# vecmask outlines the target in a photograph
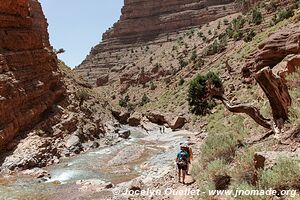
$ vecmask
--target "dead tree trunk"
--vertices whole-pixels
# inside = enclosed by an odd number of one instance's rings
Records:
[[[255,122],[264,127],[268,129],[270,129],[272,128],[272,124],[270,119],[267,119],[262,116],[259,110],[255,107],[248,105],[242,104],[234,105],[230,105],[229,101],[224,99],[222,99],[222,102],[229,111],[235,113],[244,113],[251,117]]]
[[[256,73],[256,79],[259,84],[263,90],[269,100],[272,111],[273,119],[268,119],[262,116],[258,108],[250,105],[242,104],[235,105],[231,105],[224,93],[224,89],[222,87],[218,88],[212,84],[208,83],[207,88],[211,97],[221,100],[222,102],[229,111],[236,113],[244,113],[251,117],[255,122],[264,127],[268,129],[272,129],[274,133],[280,133],[284,122],[288,119],[288,109],[291,104],[291,99],[289,94],[288,89],[284,81],[279,77],[275,75],[269,67],[266,67]]]
[[[265,67],[256,73],[255,77],[260,86],[263,90],[267,97],[269,101],[272,111],[273,118],[275,123],[277,127],[281,129],[284,121],[288,120],[288,108],[290,107],[291,103],[291,98],[288,92],[288,88],[284,81],[280,77],[275,75],[269,67]]]

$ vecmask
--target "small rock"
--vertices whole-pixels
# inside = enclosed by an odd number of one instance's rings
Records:
[[[107,189],[113,188],[115,186],[111,183],[109,183],[104,187]]]
[[[128,139],[131,133],[130,134],[130,130],[120,130],[118,133],[119,137],[123,138],[124,139]]]
[[[94,141],[90,147],[90,148],[94,148],[94,149],[99,147],[100,146],[98,142]]]
[[[68,148],[72,148],[70,147],[76,146],[80,144],[80,140],[78,136],[74,135],[71,135],[68,140],[67,139],[66,146]]]

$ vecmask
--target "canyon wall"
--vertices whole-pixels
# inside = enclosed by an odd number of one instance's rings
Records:
[[[21,132],[25,130],[45,117],[49,108],[63,96],[64,91],[57,68],[57,59],[49,43],[49,38],[47,30],[47,23],[42,11],[40,4],[37,0],[6,0],[0,2],[0,149],[7,144]]]
[[[189,29],[193,27],[200,27],[221,17],[236,13],[238,9],[233,0],[149,0],[125,0],[122,10],[122,14],[119,21],[112,26],[107,32],[103,34],[103,41],[92,49],[90,53],[80,66],[76,67],[76,70],[93,85],[102,85],[102,80],[107,80],[107,75],[110,74],[109,80],[118,80],[119,75],[111,73],[120,70],[125,66],[135,61],[135,58],[131,57],[127,59],[122,59],[130,48],[144,46],[155,43],[162,43],[178,39],[178,32]]]

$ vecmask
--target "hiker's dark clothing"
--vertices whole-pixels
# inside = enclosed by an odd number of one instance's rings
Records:
[[[186,151],[182,150],[177,154],[177,164],[179,171],[180,169],[184,170],[187,170],[188,164],[188,153]]]

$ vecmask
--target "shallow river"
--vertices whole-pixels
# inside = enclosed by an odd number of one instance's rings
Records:
[[[45,168],[51,174],[51,179],[44,181],[22,175],[18,175],[6,177],[0,177],[0,200],[27,199],[90,199],[89,193],[79,190],[79,185],[75,183],[81,180],[86,180],[95,179],[113,183],[117,187],[123,185],[140,176],[144,182],[149,182],[153,179],[161,177],[170,171],[175,169],[174,160],[179,147],[180,142],[186,140],[187,135],[187,131],[177,131],[173,132],[169,130],[164,133],[160,133],[159,127],[156,127],[151,131],[147,133],[140,128],[124,127],[131,130],[131,135],[130,139],[122,141],[114,146],[96,149],[68,159],[61,160],[60,164],[55,165]]]

